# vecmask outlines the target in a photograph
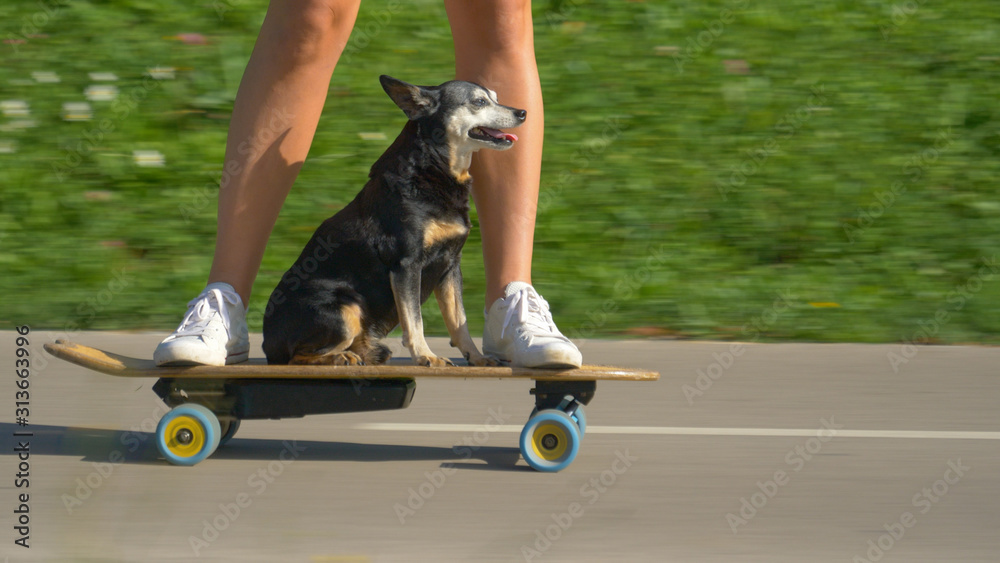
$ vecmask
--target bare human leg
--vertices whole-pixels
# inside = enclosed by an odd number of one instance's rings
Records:
[[[233,286],[246,305],[249,301],[252,285],[259,268],[267,242],[283,203],[308,153],[327,94],[332,74],[354,25],[360,0],[272,0],[237,95],[227,142],[223,179],[219,192],[217,241],[209,282],[226,282]]]
[[[237,95],[229,132],[218,204],[218,226],[215,251],[208,286],[189,306],[181,325],[156,348],[153,355],[157,365],[207,364],[220,365],[246,361],[250,351],[245,308],[271,232],[284,201],[308,153],[326,97],[332,73],[354,26],[360,0],[274,0],[270,5]]]
[[[487,287],[486,296],[487,315],[483,339],[483,352],[516,365],[531,367],[573,368],[582,365],[582,357],[576,346],[557,329],[546,301],[531,286],[531,266],[539,189],[544,129],[543,101],[535,56],[531,4],[529,0],[445,0],[456,52],[456,78],[477,83],[496,91],[502,104],[527,110],[527,121],[518,131],[519,140],[512,149],[503,152],[481,151],[472,159],[473,193],[480,222]]]
[[[474,2],[459,0],[446,0],[445,4],[451,26],[456,55],[456,78],[481,84],[497,92],[500,103],[527,110],[527,121],[518,131],[519,140],[512,149],[503,152],[481,151],[474,157],[472,166],[473,192],[482,233],[485,270],[487,280],[486,307],[504,295],[504,288],[512,281],[531,283],[531,265],[540,176],[544,125],[543,103],[534,50],[531,4],[529,0],[478,0]]]

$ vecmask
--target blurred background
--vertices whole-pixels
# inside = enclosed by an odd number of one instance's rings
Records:
[[[1000,198],[995,186],[1000,167],[1000,20],[994,2],[852,1],[564,1],[534,2],[536,47],[546,106],[546,143],[534,263],[536,287],[549,299],[561,328],[570,337],[636,337],[885,342],[1000,343]],[[214,245],[215,201],[232,101],[265,11],[262,0],[4,1],[0,9],[0,329],[22,324],[69,334],[82,329],[173,329],[206,281]],[[451,37],[441,1],[389,2],[366,0],[334,79],[312,151],[273,232],[250,306],[251,330],[258,330],[268,295],[319,223],[355,197],[373,163],[402,127],[403,117],[378,86],[382,73],[420,84],[437,84],[454,76]],[[477,230],[464,250],[466,298],[473,334],[481,334],[484,283]],[[436,306],[425,308],[429,334],[445,334]]]

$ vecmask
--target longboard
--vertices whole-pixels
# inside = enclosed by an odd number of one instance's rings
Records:
[[[516,379],[534,381],[535,408],[522,432],[519,443],[522,456],[536,471],[561,471],[574,460],[587,425],[583,407],[593,398],[598,380],[658,381],[658,372],[609,366],[586,365],[577,369],[554,370],[511,367],[473,367],[455,359],[456,366],[430,367],[414,365],[409,358],[399,358],[379,366],[268,365],[262,358],[227,366],[157,367],[152,360],[129,357],[67,341],[60,340],[43,346],[50,354],[90,370],[119,377],[158,377],[153,390],[172,410],[162,417],[154,434],[159,452],[170,462],[179,465],[195,465],[233,437],[242,419],[276,419],[309,415],[407,408],[414,396],[415,378]]]
[[[371,366],[268,365],[263,358],[253,358],[243,363],[224,366],[197,366],[157,367],[152,360],[129,357],[68,341],[58,340],[43,346],[52,355],[90,370],[121,377],[191,378],[206,379],[220,378],[237,379],[275,378],[306,379],[406,378],[421,377],[452,378],[517,378],[544,381],[580,380],[585,381],[612,380],[650,381],[659,379],[658,372],[609,366],[587,365],[577,369],[551,369],[508,367],[477,367],[465,365],[464,360],[453,360],[456,366],[438,367],[415,366],[409,358],[394,358],[387,364]]]

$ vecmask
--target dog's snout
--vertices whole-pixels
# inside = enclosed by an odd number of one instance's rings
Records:
[[[514,115],[518,120],[523,122],[526,118],[526,110],[522,109],[519,109],[514,111]]]

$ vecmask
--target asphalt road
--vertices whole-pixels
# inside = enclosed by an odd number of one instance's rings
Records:
[[[172,561],[176,560],[318,562],[435,561],[1000,561],[1000,348],[843,345],[745,345],[660,341],[583,343],[587,362],[649,367],[663,373],[659,382],[602,382],[587,412],[589,429],[576,462],[558,474],[535,473],[518,457],[517,432],[532,408],[528,381],[420,380],[412,407],[390,412],[319,416],[277,421],[245,421],[233,442],[196,467],[175,467],[159,459],[149,434],[164,409],[150,388],[153,380],[116,378],[91,372],[43,355],[40,344],[59,335],[34,330],[29,336],[32,357],[28,426],[15,425],[15,333],[1,332],[0,359],[7,372],[0,400],[0,432],[4,437],[0,506],[5,561]],[[162,334],[77,333],[73,340],[129,355],[149,356]],[[19,459],[17,431],[30,431],[27,485],[17,488]],[[18,510],[27,510],[29,550],[16,545]],[[446,353],[446,343],[438,338],[431,348]]]

